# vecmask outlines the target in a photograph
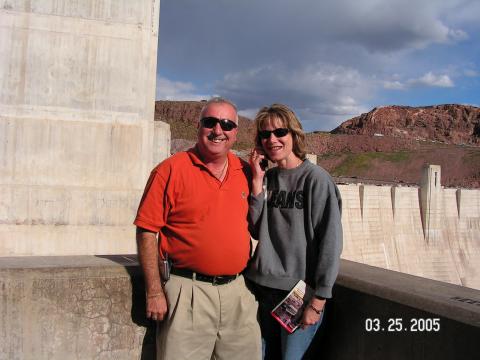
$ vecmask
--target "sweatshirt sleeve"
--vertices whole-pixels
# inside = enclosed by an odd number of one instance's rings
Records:
[[[315,290],[315,295],[326,298],[331,298],[333,286],[339,271],[340,260],[343,244],[343,236],[341,220],[341,215],[342,203],[340,193],[337,187],[328,175],[328,178],[314,186],[312,194],[314,198],[312,205],[312,220],[314,223],[315,240],[318,245],[318,251],[315,278],[316,283]]]
[[[248,217],[249,223],[249,229],[250,233],[253,238],[258,239],[258,224],[262,214],[265,197],[265,191],[263,191],[256,196],[250,194],[249,213]]]

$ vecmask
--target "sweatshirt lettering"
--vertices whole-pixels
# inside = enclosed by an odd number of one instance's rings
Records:
[[[273,190],[270,194],[267,204],[268,208],[287,208],[292,209],[294,208],[299,209],[303,209],[304,201],[303,190],[291,191],[288,192],[284,190]]]

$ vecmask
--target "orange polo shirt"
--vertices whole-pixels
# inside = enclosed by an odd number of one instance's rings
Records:
[[[250,240],[247,222],[249,187],[247,177],[248,165],[233,154],[228,152],[229,167],[223,183],[214,177],[197,155],[195,148],[184,152],[180,152],[160,163],[152,172],[146,186],[134,224],[139,227],[159,233],[160,254],[168,253],[175,266],[210,275],[232,275],[240,272],[245,268],[249,258]]]

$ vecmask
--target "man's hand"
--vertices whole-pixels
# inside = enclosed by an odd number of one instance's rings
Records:
[[[146,317],[155,320],[163,320],[168,308],[164,291],[161,283],[158,262],[158,247],[156,234],[141,228],[137,228],[137,237],[138,257],[144,274],[146,291]]]
[[[302,329],[306,329],[308,326],[316,324],[320,320],[325,304],[326,300],[321,300],[314,297],[310,302],[305,309],[302,317],[301,326]],[[317,313],[317,309],[321,313]]]
[[[147,318],[151,318],[152,320],[159,321],[163,320],[168,310],[167,300],[163,291],[157,294],[147,294],[146,305],[146,312]]]

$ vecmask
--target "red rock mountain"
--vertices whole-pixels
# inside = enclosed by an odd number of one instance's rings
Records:
[[[391,106],[379,107],[343,123],[332,131],[333,134],[368,135],[380,135],[419,140],[431,140],[454,144],[467,144],[476,145],[480,144],[480,108],[472,106],[447,104],[433,106],[421,107]]]
[[[307,151],[318,155],[317,162],[338,179],[347,178],[356,178],[361,182],[370,181],[374,183],[390,182],[399,183],[419,183],[422,167],[426,164],[434,164],[442,166],[442,185],[458,187],[480,187],[480,124],[480,109],[472,106],[452,105],[435,106],[418,108],[398,106],[383,107],[374,109],[368,113],[347,121],[330,133],[324,132],[307,133]],[[171,130],[171,149],[172,153],[187,149],[195,143],[198,118],[204,103],[193,101],[157,101],[155,105],[155,119],[169,123]],[[240,117],[240,124],[235,147],[239,155],[246,159],[253,145],[254,131],[253,123],[249,118]]]

